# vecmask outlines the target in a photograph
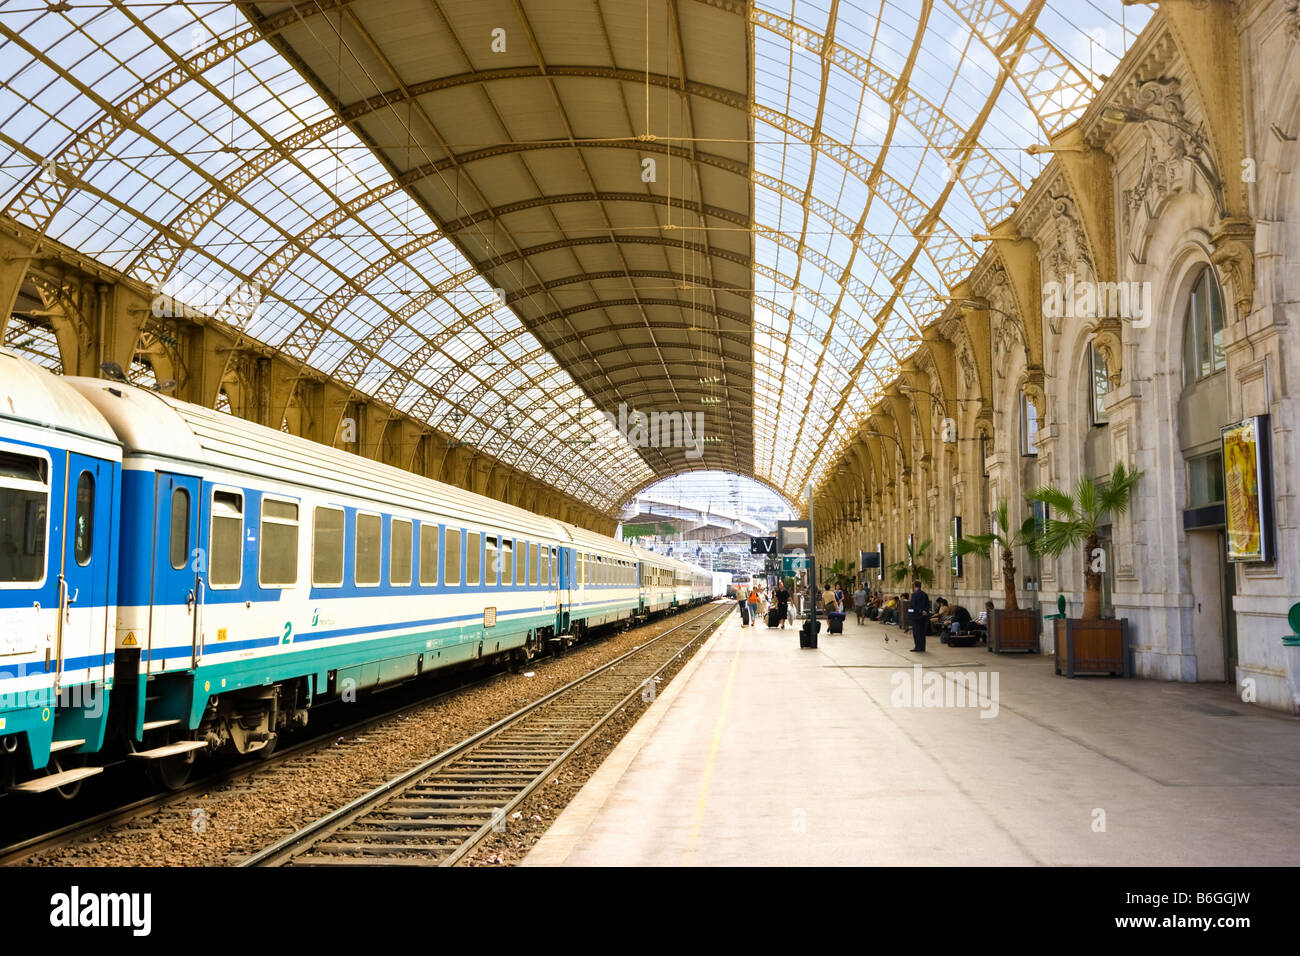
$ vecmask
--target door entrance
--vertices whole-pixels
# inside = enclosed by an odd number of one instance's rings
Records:
[[[1197,680],[1206,682],[1231,680],[1235,678],[1235,640],[1230,642],[1227,636],[1230,602],[1225,584],[1231,569],[1227,568],[1224,532],[1220,529],[1187,531],[1191,592],[1193,597],[1192,618],[1192,635],[1197,664]],[[1232,664],[1229,663],[1229,643],[1234,645],[1231,652]]]
[[[1222,582],[1224,651],[1225,665],[1225,680],[1235,683],[1238,657],[1236,621],[1234,606],[1236,579],[1236,567],[1227,560],[1225,531],[1221,528],[1217,534],[1217,550],[1220,560],[1220,577]]]
[[[107,631],[108,569],[112,539],[110,515],[113,490],[113,467],[106,461],[68,452],[63,551],[59,596],[60,608],[56,653],[55,690],[60,690],[68,661],[74,662],[70,670],[86,670],[89,680],[104,679]]]
[[[198,574],[194,564],[199,522],[200,482],[196,477],[160,472],[156,475],[153,571],[150,616],[148,673],[160,673],[166,668],[167,659],[187,651],[179,649],[187,644],[192,665],[195,657],[202,601],[202,576]]]

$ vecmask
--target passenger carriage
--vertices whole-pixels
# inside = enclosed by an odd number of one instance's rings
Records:
[[[104,418],[62,379],[9,352],[0,350],[0,790],[11,785],[34,793],[55,788],[70,796],[82,778],[100,771],[83,765],[87,755],[102,747],[109,713],[108,693],[114,680],[111,634],[115,621],[116,522],[122,454],[116,436]]]
[[[562,552],[571,551],[572,531],[557,522],[388,466],[148,391],[91,379],[67,381],[100,409],[125,446],[120,601],[117,638],[118,689],[113,702],[139,755],[153,758],[165,784],[183,779],[192,750],[221,746],[244,754],[273,747],[280,730],[306,722],[308,708],[322,699],[341,698],[438,668],[506,655],[531,656],[570,619]]]

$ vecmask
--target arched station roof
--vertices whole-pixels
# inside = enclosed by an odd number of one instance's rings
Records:
[[[178,295],[206,295],[216,319],[608,513],[654,478],[701,466],[751,475],[796,500],[829,463],[952,287],[976,262],[980,235],[1007,216],[1043,163],[1022,150],[1073,123],[1150,16],[1151,8],[1097,0],[332,0],[247,3],[8,0],[0,5],[0,208],[6,216],[136,279]],[[700,444],[629,441],[605,415],[625,409],[701,414]]]

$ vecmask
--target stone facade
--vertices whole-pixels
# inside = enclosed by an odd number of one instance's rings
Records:
[[[985,255],[872,412],[873,419],[815,495],[819,555],[825,563],[885,544],[886,563],[902,558],[908,534],[934,540],[935,594],[949,597],[975,611],[989,598],[1002,605],[1001,561],[967,557],[962,577],[953,578],[946,557],[950,519],[961,515],[965,534],[986,531],[998,500],[1008,501],[1013,526],[1030,512],[1024,493],[1043,484],[1069,489],[1083,476],[1105,477],[1117,460],[1144,470],[1129,512],[1113,520],[1105,540],[1104,613],[1128,619],[1139,677],[1186,681],[1235,681],[1244,700],[1300,714],[1300,648],[1286,646],[1288,608],[1300,598],[1299,439],[1296,432],[1300,354],[1300,182],[1290,174],[1300,152],[1300,20],[1294,0],[1174,0],[1162,6],[1083,118],[1053,143],[1058,150],[1009,220],[997,226]],[[1273,560],[1265,563],[1224,563],[1221,520],[1204,490],[1223,425],[1267,414],[1272,448]],[[1074,616],[1084,599],[1082,550],[1056,559],[1016,553],[1019,600],[1052,613],[1060,594]],[[1192,295],[1220,303],[1222,338],[1206,369],[1184,359]],[[1070,306],[1085,286],[1101,304],[1097,314]],[[1027,454],[1025,409],[1038,426]]]

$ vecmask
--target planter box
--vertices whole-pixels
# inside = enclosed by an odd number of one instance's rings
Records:
[[[991,612],[988,629],[988,648],[991,652],[1000,653],[1015,651],[1034,653],[1039,651],[1039,611],[1035,608],[1011,611],[1005,610],[995,610]]]
[[[1054,621],[1055,672],[1071,678],[1080,673],[1097,673],[1131,677],[1130,652],[1127,619],[1086,621],[1066,618]]]

